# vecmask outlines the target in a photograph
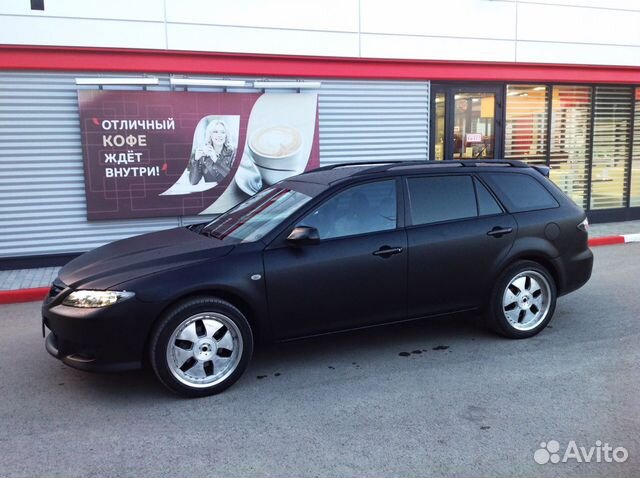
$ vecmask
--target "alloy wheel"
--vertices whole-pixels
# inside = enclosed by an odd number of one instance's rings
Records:
[[[169,340],[166,352],[167,363],[170,371],[177,380],[190,387],[197,388],[206,388],[211,387],[225,380],[237,367],[242,356],[243,342],[241,333],[235,322],[224,314],[209,312],[211,313],[199,313],[184,320],[174,331]]]
[[[502,306],[504,315],[511,326],[515,329],[521,331],[529,331],[540,325],[547,317],[551,301],[551,286],[545,276],[535,270],[527,270],[519,273],[511,279],[503,294]]]

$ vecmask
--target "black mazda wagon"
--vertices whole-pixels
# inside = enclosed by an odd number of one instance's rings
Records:
[[[328,166],[290,178],[264,190],[210,222],[153,233],[114,242],[79,256],[62,268],[42,306],[43,326],[51,330],[46,339],[47,352],[72,367],[88,371],[125,370],[149,363],[160,381],[172,391],[193,397],[218,393],[234,383],[248,366],[255,340],[281,341],[344,330],[468,311],[482,312],[492,329],[509,338],[528,338],[543,330],[553,316],[557,297],[581,287],[591,276],[593,257],[588,245],[586,214],[548,179],[548,169],[514,161],[440,161],[432,162],[364,163]]]

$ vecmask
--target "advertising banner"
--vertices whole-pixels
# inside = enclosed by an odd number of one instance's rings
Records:
[[[264,188],[288,177],[319,166],[319,152],[317,94],[166,92],[82,90],[78,92],[81,127],[88,220],[98,220],[222,213]]]

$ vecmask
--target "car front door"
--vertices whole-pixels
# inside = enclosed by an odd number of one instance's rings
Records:
[[[270,318],[275,337],[283,339],[334,331],[406,318],[407,266],[407,235],[398,220],[402,206],[402,197],[398,192],[399,180],[392,178],[351,186],[339,191],[286,230],[284,235],[268,247],[264,253],[265,275]],[[285,239],[294,226],[308,226],[317,228],[321,242],[311,245],[291,245]]]
[[[495,198],[479,180],[469,175],[415,177],[407,179],[407,229],[409,253],[408,313],[410,317],[419,317],[478,307],[488,300],[496,270],[500,267],[513,243],[517,230],[517,225],[513,217],[504,211]]]

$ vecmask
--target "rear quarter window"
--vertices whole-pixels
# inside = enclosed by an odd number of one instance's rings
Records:
[[[510,212],[520,212],[554,208],[559,207],[559,204],[549,191],[535,179],[527,174],[511,173],[493,173],[485,176],[494,191]]]

